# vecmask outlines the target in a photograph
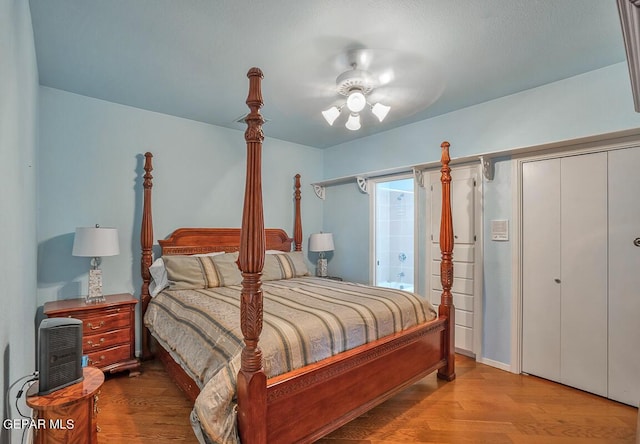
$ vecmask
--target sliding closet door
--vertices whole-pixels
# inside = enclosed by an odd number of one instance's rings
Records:
[[[523,371],[604,396],[607,390],[607,153],[597,153],[531,162],[523,164],[523,346]]]
[[[640,209],[640,200],[638,196],[640,189],[640,148],[631,148],[609,152],[609,331],[609,398],[635,406],[640,402]]]
[[[607,277],[607,152],[561,158],[561,165],[561,309],[561,382],[602,396],[607,396]]]
[[[560,381],[560,310],[561,304],[560,269],[560,158],[541,161],[523,163],[522,180],[523,185],[522,194],[522,242],[523,261],[522,280],[523,291],[522,338],[522,371],[555,381]]]

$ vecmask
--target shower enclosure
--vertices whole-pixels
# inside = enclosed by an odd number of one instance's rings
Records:
[[[376,182],[374,195],[375,217],[375,275],[374,279],[375,285],[409,291],[414,291],[414,177],[404,177],[393,180]]]

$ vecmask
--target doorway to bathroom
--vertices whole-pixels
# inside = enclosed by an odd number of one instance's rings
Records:
[[[414,215],[414,179],[412,175],[405,175],[386,180],[375,181],[374,192],[374,249],[375,265],[373,282],[378,286],[393,288],[414,292],[414,228],[415,224]]]

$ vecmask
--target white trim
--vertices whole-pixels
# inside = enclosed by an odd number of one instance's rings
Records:
[[[413,282],[415,291],[416,287],[418,258],[417,253],[417,241],[419,238],[417,235],[417,224],[416,200],[417,193],[415,176],[412,171],[407,171],[403,173],[390,176],[379,177],[366,180],[367,186],[367,193],[370,197],[369,202],[369,216],[370,220],[369,245],[370,256],[369,261],[370,265],[369,280],[370,285],[376,285],[377,259],[376,244],[375,240],[376,232],[376,183],[407,179],[412,179],[414,182],[413,190],[414,200],[414,231],[413,235],[414,239],[413,246],[414,263]]]
[[[509,372],[515,373],[517,372],[512,371],[512,367],[508,364],[497,361],[482,357],[483,358],[477,358],[476,361],[482,364],[483,364]]]
[[[375,285],[377,255],[376,250],[376,244],[375,240],[376,236],[376,191],[375,180],[374,180],[371,188],[372,188],[370,193],[368,193],[369,199],[369,276],[368,281],[370,285]]]
[[[511,365],[514,373],[521,373],[522,353],[522,327],[521,323],[522,315],[522,257],[521,253],[522,231],[521,205],[522,193],[522,167],[524,163],[534,161],[616,150],[635,147],[640,143],[640,133],[636,132],[626,132],[621,136],[608,139],[601,137],[594,137],[587,141],[583,139],[567,141],[565,145],[557,147],[552,150],[540,150],[535,152],[529,152],[512,158],[513,165],[512,186],[512,216],[514,221],[513,228],[514,239],[512,245],[512,307],[511,330]]]
[[[512,199],[512,242],[511,240],[512,268],[511,291],[512,292],[511,315],[511,372],[521,374],[522,352],[522,306],[521,283],[522,267],[521,250],[521,233],[522,229],[521,222],[521,210],[522,182],[521,178],[522,162],[516,160],[512,160],[512,173],[511,177]]]
[[[475,272],[474,277],[475,284],[474,289],[474,352],[477,358],[483,356],[484,320],[484,279],[484,244],[485,240],[484,231],[484,183],[483,164],[478,164],[477,168],[475,199],[476,204],[474,209],[476,226],[475,231],[476,240],[475,244],[476,248],[474,262],[474,268]]]

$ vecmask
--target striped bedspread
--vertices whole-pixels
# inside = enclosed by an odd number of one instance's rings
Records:
[[[278,375],[436,318],[436,311],[424,298],[408,292],[312,277],[262,282],[264,302],[263,329],[259,344],[267,377]],[[238,442],[235,419],[235,381],[240,365],[240,354],[243,343],[240,327],[240,285],[199,290],[181,290],[165,291],[156,296],[149,305],[144,320],[154,336],[173,356],[200,386],[201,392],[195,404],[192,419],[196,433],[202,442],[229,443]]]

